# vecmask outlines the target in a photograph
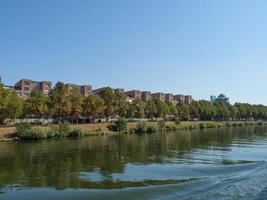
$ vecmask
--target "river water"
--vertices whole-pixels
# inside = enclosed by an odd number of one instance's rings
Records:
[[[161,199],[165,200],[176,199],[267,199],[267,127],[258,126],[246,128],[227,128],[209,129],[201,131],[185,131],[153,134],[149,135],[119,135],[90,137],[79,139],[66,139],[36,142],[32,143],[18,142],[0,142],[0,200],[7,200],[15,199],[22,200],[73,200],[106,199],[111,200],[130,199]]]

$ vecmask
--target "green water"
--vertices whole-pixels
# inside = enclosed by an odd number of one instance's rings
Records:
[[[69,139],[46,141],[32,143],[12,142],[0,142],[0,199],[7,200],[15,199],[24,200],[64,199],[68,200],[81,199],[107,199],[111,200],[125,199],[129,200],[135,199],[267,199],[267,127],[251,127],[249,128],[223,128],[189,132],[158,133],[149,135],[120,135],[92,137],[80,139]]]

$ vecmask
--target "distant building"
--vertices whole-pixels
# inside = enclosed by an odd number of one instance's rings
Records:
[[[174,102],[174,99],[173,94],[169,93],[167,94],[165,94],[165,101],[168,102]]]
[[[92,86],[88,85],[82,85],[70,84],[66,84],[67,89],[68,91],[68,95],[70,95],[73,89],[76,88],[79,90],[82,96],[88,96],[92,94]]]
[[[139,98],[142,99],[142,92],[139,90],[133,90],[125,92],[125,95],[131,98],[131,99],[135,99]]]
[[[174,95],[174,97],[173,97],[176,102],[180,102],[184,103],[185,101],[185,96],[183,95]]]
[[[185,98],[185,103],[190,105],[191,104],[192,104],[193,99],[191,95],[186,95]]]
[[[151,92],[149,91],[143,91],[142,94],[142,100],[146,102],[151,100],[152,99]]]
[[[229,99],[226,95],[222,94],[221,93],[218,97],[214,96],[211,96],[210,99],[211,104],[212,103],[217,103],[215,102],[222,103],[229,103]]]
[[[92,91],[92,93],[97,94],[101,93],[102,91],[108,88],[109,87],[101,87],[103,88],[99,88]]]
[[[212,104],[216,102],[217,98],[217,97],[212,95],[211,97],[210,95],[210,101]]]
[[[163,93],[153,93],[152,96],[152,98],[158,98],[162,101],[164,102],[165,100],[165,94]]]
[[[40,81],[34,81],[26,79],[22,79],[16,83],[14,88],[19,96],[26,98],[30,96],[31,92],[40,92],[46,95],[48,95],[52,88],[52,83],[49,81],[44,81],[38,82]]]
[[[112,90],[115,92],[123,93],[124,95],[124,89],[122,88],[117,88]]]

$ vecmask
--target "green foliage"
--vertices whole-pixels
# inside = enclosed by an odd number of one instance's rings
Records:
[[[49,94],[49,98],[48,102],[50,113],[53,113],[54,116],[60,119],[60,121],[67,116],[69,116],[71,111],[71,103],[69,100],[68,96],[68,92],[67,88],[63,83],[59,82],[55,85],[55,86],[51,93]]]
[[[94,119],[101,116],[103,112],[105,107],[105,103],[103,99],[101,99],[98,95],[94,95],[94,94],[85,98],[83,103],[82,106],[84,116],[92,117]]]
[[[108,87],[106,88],[99,93],[99,96],[104,100],[105,106],[104,111],[104,115],[108,121],[109,117],[113,116],[115,113],[115,96],[112,89]]]
[[[24,101],[24,112],[25,116],[29,117],[33,117],[31,116],[38,118],[45,117],[47,113],[48,109],[47,104],[47,98],[44,94],[39,92],[40,93],[32,92],[29,98]]]
[[[133,129],[132,132],[137,133],[153,133],[157,131],[157,130],[153,125],[149,125],[145,122],[139,122],[136,127],[136,128]]]
[[[144,118],[145,106],[144,102],[139,98],[138,98],[133,101],[134,113],[134,117],[140,119],[140,118]]]
[[[145,122],[139,122],[136,127],[135,129],[135,133],[146,133],[147,131],[148,126],[147,125]]]
[[[106,127],[110,130],[116,132],[122,132],[127,131],[127,120],[123,118],[119,118],[114,124],[110,124]]]
[[[21,116],[22,115],[23,107],[23,102],[17,95],[14,91],[11,91],[4,88],[2,84],[0,84],[0,124],[2,124],[5,119],[13,119],[13,120]]]
[[[152,125],[148,125],[147,128],[146,133],[153,133],[157,132],[157,129]]]
[[[71,131],[69,123],[68,124],[65,120],[64,122],[57,124],[59,125],[54,125],[48,130],[47,135],[48,138],[61,138],[68,137]]]
[[[30,124],[24,123],[26,124],[20,124],[16,126],[18,134],[17,135],[20,140],[36,140],[45,139],[47,136],[46,132],[42,129],[38,127],[34,127]]]
[[[162,131],[166,129],[166,122],[165,121],[161,121],[159,122],[158,123],[158,129]]]

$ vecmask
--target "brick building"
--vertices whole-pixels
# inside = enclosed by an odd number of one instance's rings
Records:
[[[183,95],[174,95],[173,97],[176,102],[178,103],[179,102],[183,102],[184,104],[185,100],[185,96]]]
[[[147,101],[151,100],[152,99],[151,92],[149,91],[143,91],[142,94],[142,100],[146,102]]]
[[[131,98],[131,99],[135,99],[139,98],[142,99],[142,92],[139,90],[133,90],[125,92],[125,95]]]
[[[40,92],[46,95],[48,95],[52,88],[52,83],[49,81],[44,81],[38,82],[40,81],[34,81],[26,79],[22,79],[16,83],[14,88],[19,96],[26,98],[30,96],[31,92]]]
[[[92,94],[92,86],[88,85],[82,85],[70,84],[66,84],[67,89],[68,91],[68,95],[70,95],[73,89],[76,88],[80,91],[81,95],[86,96],[90,96],[88,95]]]
[[[192,102],[193,100],[191,95],[186,95],[185,98],[185,103],[188,104],[192,104]]]
[[[152,96],[152,98],[158,98],[162,101],[164,102],[165,100],[165,94],[163,93],[154,93],[150,96]]]
[[[168,102],[174,102],[173,94],[169,93],[167,94],[165,94],[165,101]]]

